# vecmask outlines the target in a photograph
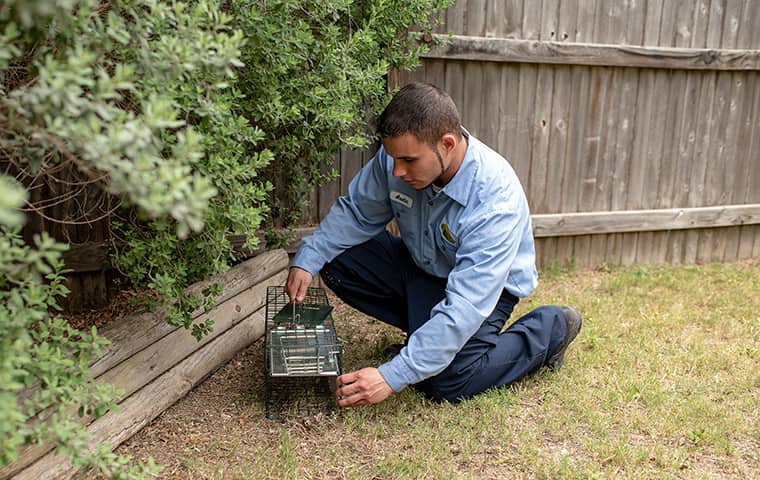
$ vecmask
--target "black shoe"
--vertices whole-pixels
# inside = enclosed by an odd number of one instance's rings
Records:
[[[560,368],[564,360],[564,356],[568,346],[575,338],[581,329],[582,321],[581,314],[575,309],[571,307],[560,307],[564,316],[566,324],[566,333],[565,337],[555,353],[546,361],[545,365],[551,369],[556,370]]]

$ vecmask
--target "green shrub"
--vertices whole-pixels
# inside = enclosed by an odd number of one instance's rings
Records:
[[[451,0],[260,0],[256,1],[62,0],[8,0],[0,8],[0,164],[23,180],[42,178],[66,167],[77,173],[77,185],[97,186],[113,198],[114,264],[136,285],[156,290],[160,304],[168,308],[167,322],[187,328],[199,339],[213,324],[192,325],[191,311],[210,308],[218,286],[192,297],[182,294],[185,286],[223,270],[235,259],[228,235],[247,235],[249,249],[257,246],[260,229],[296,225],[309,190],[336,174],[325,169],[341,146],[360,147],[371,141],[365,123],[387,100],[385,76],[389,68],[408,68],[416,63],[419,49],[406,34],[411,25],[427,30],[433,15]],[[139,478],[153,470],[152,466],[132,467],[103,447],[88,455],[83,430],[73,419],[71,409],[100,415],[112,406],[112,391],[94,386],[85,367],[104,341],[94,332],[78,332],[53,313],[66,290],[62,281],[61,246],[42,234],[33,246],[24,245],[17,231],[23,220],[17,210],[26,197],[16,182],[0,175],[0,345],[0,436],[0,465],[13,460],[20,445],[52,440],[79,465],[92,465],[114,478]],[[17,393],[36,385],[35,397],[22,401]],[[27,421],[44,410],[49,420],[28,426]]]

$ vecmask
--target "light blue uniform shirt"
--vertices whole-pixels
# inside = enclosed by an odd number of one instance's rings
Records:
[[[381,146],[377,154],[350,183],[347,196],[339,198],[314,233],[303,241],[291,265],[316,275],[325,264],[350,247],[360,244],[379,234],[394,216],[397,221],[402,239],[418,267],[432,275],[447,279],[446,297],[431,310],[431,318],[411,335],[399,355],[379,367],[380,373],[394,391],[436,375],[448,366],[459,351],[492,312],[504,288],[517,297],[528,296],[537,286],[534,243],[527,200],[515,172],[505,159],[465,131],[468,141],[465,158],[451,181],[436,193],[431,187],[418,191],[393,175],[393,160]]]

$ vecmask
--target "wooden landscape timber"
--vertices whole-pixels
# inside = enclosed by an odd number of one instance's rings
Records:
[[[237,352],[263,335],[266,292],[267,286],[284,284],[287,275],[288,255],[284,250],[274,250],[250,259],[211,279],[191,285],[186,292],[199,292],[213,283],[220,283],[223,292],[216,298],[217,306],[208,313],[194,312],[194,322],[201,322],[208,318],[214,319],[214,330],[198,343],[187,330],[168,325],[160,313],[134,315],[104,327],[99,333],[113,342],[105,350],[104,354],[91,364],[91,372],[96,381],[107,381],[124,392],[118,400],[119,414],[110,413],[99,419],[81,418],[83,424],[91,423],[87,430],[94,436],[93,444],[108,441],[113,449],[149,422]],[[0,469],[0,480],[33,478],[68,479],[74,472],[66,459],[53,453],[51,444],[32,445],[22,450],[17,461]]]

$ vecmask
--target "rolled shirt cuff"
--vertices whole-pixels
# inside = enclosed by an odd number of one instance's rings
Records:
[[[378,367],[379,372],[394,392],[399,392],[409,385],[416,383],[421,380],[417,378],[413,370],[409,367],[401,356],[397,354],[394,358]]]
[[[305,245],[299,249],[291,262],[290,267],[297,267],[310,273],[314,277],[317,275],[325,263],[318,251],[311,247]]]

